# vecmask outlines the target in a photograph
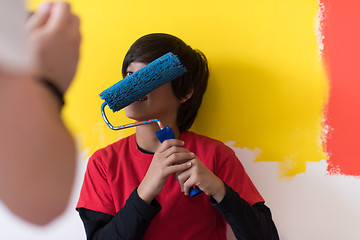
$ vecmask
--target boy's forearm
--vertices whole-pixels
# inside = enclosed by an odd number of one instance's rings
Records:
[[[226,188],[224,182],[219,179],[218,179],[217,183],[218,187],[217,185],[217,190],[215,194],[211,196],[218,202],[218,203],[222,201],[226,193]]]
[[[276,227],[272,219],[270,209],[266,207],[263,203],[257,203],[253,206],[251,206],[235,192],[232,188],[225,184],[226,188],[226,194],[222,202],[218,203],[212,199],[212,203],[221,213],[232,229],[237,239],[241,239],[278,240],[279,238]]]
[[[0,121],[0,149],[1,154],[0,169],[0,189],[1,200],[17,215],[30,222],[41,225],[46,224],[62,213],[67,205],[71,191],[75,174],[76,152],[72,137],[64,125],[61,118],[61,108],[57,99],[49,90],[36,80],[28,75],[6,77],[2,76],[0,80],[0,107],[2,114]]]
[[[147,230],[148,227],[152,220],[158,213],[161,209],[160,204],[155,200],[150,204],[145,203],[137,194],[137,189],[135,189],[122,209],[114,216],[99,212],[98,212],[83,208],[78,209],[86,231],[87,239],[97,240],[122,239],[142,239]]]

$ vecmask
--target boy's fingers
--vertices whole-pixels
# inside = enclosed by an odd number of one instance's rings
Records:
[[[178,181],[182,192],[185,192],[184,185],[185,182],[189,179],[191,175],[190,171],[188,171],[189,168],[177,174],[175,174],[175,177],[177,181]]]
[[[169,168],[170,172],[169,174],[175,173],[177,172],[181,172],[186,170],[190,168],[191,168],[192,164],[190,161],[188,162],[176,165],[170,166]]]
[[[171,147],[174,146],[178,146],[182,147],[184,144],[184,142],[180,140],[176,139],[167,139],[169,140],[165,140],[161,145],[158,151],[160,152],[164,152],[165,151]]]
[[[167,149],[163,151],[163,153],[165,157],[169,157],[174,154],[179,153],[189,153],[189,149],[188,151],[187,149],[182,147],[183,146],[172,146]]]
[[[190,193],[190,189],[195,187],[196,186],[193,182],[191,175],[183,184],[183,190],[185,191],[183,191],[185,195],[189,195]]]
[[[167,158],[167,164],[170,165],[174,165],[183,163],[189,160],[190,160],[194,159],[195,155],[194,153],[190,152],[189,151],[185,149],[186,151],[181,152],[177,152],[173,153],[169,156]]]
[[[184,184],[184,182],[185,182],[189,179],[191,175],[190,171],[186,171],[189,169],[187,169],[178,174],[176,174],[176,179],[180,184]],[[191,161],[190,164],[192,164]]]
[[[194,159],[189,161],[191,164],[192,168],[183,172],[179,174],[178,179],[178,180],[185,195],[189,195],[190,189],[197,185],[198,183],[196,175],[194,172],[198,164],[196,159]]]

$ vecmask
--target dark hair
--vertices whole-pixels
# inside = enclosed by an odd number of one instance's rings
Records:
[[[178,99],[184,99],[192,90],[193,92],[192,97],[180,105],[177,115],[177,122],[180,132],[183,132],[189,129],[192,125],[196,117],[202,101],[203,96],[207,87],[209,73],[207,60],[204,54],[199,50],[195,50],[193,49],[180,39],[172,35],[160,33],[154,33],[139,38],[130,48],[125,56],[122,68],[122,72],[123,76],[126,76],[126,71],[131,62],[141,62],[147,64],[169,52],[171,52],[178,56],[182,64],[186,67],[187,71],[184,75],[172,81],[172,88],[175,95]]]

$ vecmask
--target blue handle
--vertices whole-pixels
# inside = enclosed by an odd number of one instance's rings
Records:
[[[155,133],[157,137],[161,143],[166,140],[170,139],[174,139],[175,137],[174,131],[171,128],[167,126],[165,127],[164,128],[160,130],[155,132]]]
[[[161,143],[166,140],[170,139],[174,139],[175,137],[175,135],[173,131],[170,127],[167,126],[162,129],[156,132],[155,133]],[[192,186],[194,187],[190,188],[189,193],[190,197],[193,197],[203,192],[196,186]]]

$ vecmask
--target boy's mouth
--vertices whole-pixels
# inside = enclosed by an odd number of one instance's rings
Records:
[[[148,98],[149,97],[145,96],[140,99],[137,101],[146,101]]]

